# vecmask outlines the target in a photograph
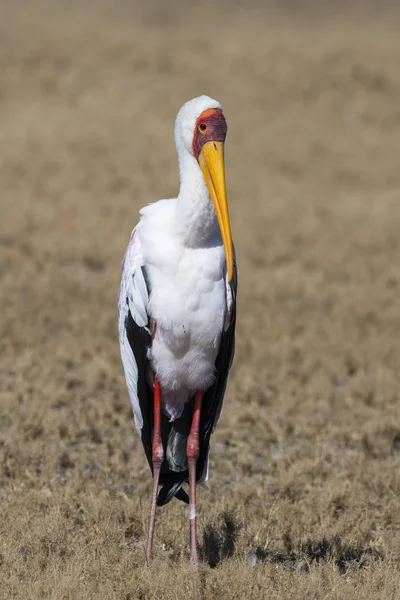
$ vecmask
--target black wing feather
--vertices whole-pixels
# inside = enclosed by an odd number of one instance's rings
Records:
[[[216,378],[214,384],[204,393],[200,422],[200,453],[196,470],[197,480],[201,479],[207,466],[210,438],[218,420],[220,415],[227,383],[228,375],[234,357],[235,347],[236,303],[237,287],[237,268],[235,263],[233,279],[230,284],[232,296],[232,304],[230,324],[226,332],[222,333],[220,350],[217,356],[215,367],[216,371]]]
[[[151,469],[153,471],[152,460],[152,440],[153,436],[154,404],[153,389],[148,384],[146,376],[147,368],[147,351],[151,343],[151,336],[145,327],[139,327],[134,320],[129,309],[125,323],[127,338],[135,359],[138,370],[138,378],[137,387],[139,403],[143,421],[143,426],[141,432],[141,439],[145,453]]]

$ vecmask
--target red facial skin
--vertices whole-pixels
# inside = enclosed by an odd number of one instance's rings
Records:
[[[204,144],[209,141],[213,141],[224,142],[226,137],[227,129],[226,121],[222,112],[219,109],[213,108],[203,112],[197,120],[194,133],[192,149],[197,160]]]

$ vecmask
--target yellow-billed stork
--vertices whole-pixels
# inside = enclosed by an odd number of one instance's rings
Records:
[[[152,552],[156,505],[162,506],[175,497],[189,504],[191,562],[197,563],[196,522],[196,482],[207,480],[210,437],[219,419],[229,371],[234,353],[237,278],[227,202],[224,165],[224,145],[227,127],[220,103],[207,96],[201,96],[187,102],[179,111],[175,124],[175,139],[180,169],[180,190],[177,198],[159,201],[142,208],[140,221],[134,229],[122,265],[122,278],[119,296],[119,330],[121,354],[135,421],[153,476],[153,489],[146,555],[147,562]],[[181,487],[184,482],[189,482],[189,497]]]

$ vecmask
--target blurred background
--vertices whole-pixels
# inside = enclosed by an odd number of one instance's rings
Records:
[[[0,1],[0,504],[0,570],[3,598],[266,598],[395,598],[399,588],[400,544],[399,458],[400,446],[400,266],[399,262],[400,184],[400,68],[399,3],[392,1],[185,2],[88,0],[80,1]],[[151,478],[134,427],[119,354],[115,313],[121,260],[140,206],[176,195],[179,185],[173,134],[175,114],[187,99],[205,93],[221,101],[228,123],[226,150],[228,197],[239,265],[239,306],[236,355],[221,420],[211,444],[211,480],[199,493],[203,563],[200,582],[187,566],[188,514],[176,501],[159,513],[154,566],[142,570]]]

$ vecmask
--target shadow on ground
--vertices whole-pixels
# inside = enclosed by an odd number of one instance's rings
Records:
[[[225,512],[222,516],[222,523],[217,525],[210,525],[206,526],[203,535],[203,543],[201,551],[203,561],[213,568],[219,565],[221,561],[233,556],[238,535],[240,529],[240,525],[231,514]]]
[[[333,562],[337,567],[340,574],[345,574],[348,570],[356,568],[360,569],[366,567],[371,561],[375,561],[383,559],[383,554],[376,549],[368,547],[344,544],[337,535],[331,539],[323,538],[320,540],[314,540],[310,539],[301,545],[297,550],[288,548],[287,552],[282,553],[265,550],[259,547],[254,552],[249,555],[249,559],[252,564],[268,561],[277,564],[281,564],[291,569],[305,572],[309,571],[311,565],[316,565],[325,562]]]
[[[285,538],[286,552],[277,552],[258,547],[247,556],[251,565],[267,562],[283,565],[287,568],[303,572],[308,572],[311,566],[327,562],[333,562],[337,567],[340,574],[344,574],[351,569],[360,569],[364,568],[373,561],[383,560],[383,554],[379,550],[366,546],[353,545],[344,543],[338,535],[331,538],[323,538],[319,540],[308,539],[297,548],[294,548],[290,540]],[[232,514],[225,512],[222,516],[222,523],[206,526],[203,535],[203,544],[201,550],[202,560],[212,568],[216,567],[223,561],[234,555],[237,541],[241,526]]]

